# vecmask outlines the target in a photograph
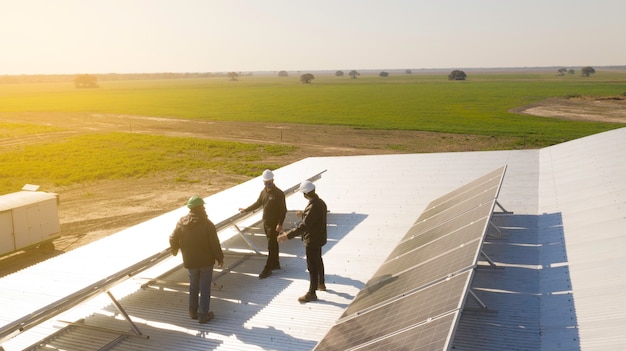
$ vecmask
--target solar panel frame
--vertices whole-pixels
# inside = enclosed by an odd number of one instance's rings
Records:
[[[463,307],[466,294],[474,271],[469,270],[421,290],[403,296],[380,307],[355,316],[333,326],[324,339],[314,349],[328,351],[339,350],[343,351],[397,332],[404,329],[428,322],[434,316],[440,316],[459,310]]]

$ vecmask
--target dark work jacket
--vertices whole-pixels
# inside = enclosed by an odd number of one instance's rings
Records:
[[[244,209],[244,212],[250,212],[262,206],[263,208],[263,220],[265,226],[274,227],[279,224],[282,225],[285,219],[287,211],[284,192],[272,184],[272,186],[268,192],[264,187],[255,203]]]
[[[303,212],[302,221],[299,225],[285,233],[290,240],[296,236],[301,235],[304,243],[306,247],[316,248],[320,248],[326,244],[327,240],[327,206],[323,200],[316,194],[313,195]]]
[[[187,215],[183,217],[178,221],[174,230],[169,239],[172,252],[175,256],[180,248],[182,254],[183,262],[183,266],[188,269],[206,268],[214,265],[215,261],[223,262],[223,254],[214,224],[206,217],[206,214],[190,211]]]

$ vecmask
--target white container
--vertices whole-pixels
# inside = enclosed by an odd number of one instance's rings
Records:
[[[60,224],[58,214],[58,207],[59,199],[58,194],[38,191],[22,191],[0,195],[0,256],[17,251],[36,247],[40,247],[50,251],[55,250],[52,241],[60,236]]]

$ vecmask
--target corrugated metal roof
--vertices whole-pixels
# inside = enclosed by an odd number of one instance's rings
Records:
[[[626,285],[626,192],[626,133],[621,129],[558,145],[541,151],[542,178],[539,186],[554,194],[553,198],[543,198],[538,211],[559,213],[562,217],[563,251],[562,264],[569,272],[581,350],[622,349],[626,344],[623,331],[626,326],[626,295],[623,290]]]
[[[159,279],[166,281],[140,290],[140,285],[179,265],[181,257],[174,257],[111,290],[146,337],[125,336],[112,350],[312,350],[432,200],[504,164],[508,169],[497,201],[513,214],[493,217],[502,234],[491,232],[482,250],[498,265],[495,269],[485,265],[474,274],[472,289],[489,310],[474,310],[475,302],[468,300],[453,341],[454,350],[594,350],[617,349],[626,344],[623,330],[626,326],[625,263],[626,233],[626,129],[620,129],[538,150],[309,158],[275,171],[277,185],[284,187],[311,174],[328,169],[318,183],[318,192],[329,206],[329,243],[324,250],[328,291],[317,294],[321,301],[300,305],[295,299],[307,290],[308,280],[302,244],[295,239],[281,246],[282,269],[263,281],[257,278],[265,258],[250,256],[216,281],[211,306],[217,317],[205,326],[187,318],[185,270],[176,269]],[[92,282],[162,249],[176,220],[187,211],[182,208],[47,261],[0,280],[0,297],[3,308],[0,325],[21,317],[25,309],[35,310],[75,289],[74,282]],[[84,324],[126,331],[131,329],[105,294],[3,344],[6,350],[23,349],[66,325],[58,320],[75,321],[85,317]],[[255,199],[261,183],[255,179],[206,199],[209,216],[216,222],[236,213],[236,209]],[[47,342],[49,346],[69,350],[99,350],[119,335],[75,327]],[[232,229],[219,233],[225,247],[252,252]],[[252,242],[263,251],[267,244],[255,217],[247,221]],[[303,209],[306,201],[297,193],[288,199],[289,210]],[[227,265],[242,257],[229,255]]]

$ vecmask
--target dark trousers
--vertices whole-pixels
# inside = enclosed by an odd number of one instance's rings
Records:
[[[316,294],[316,291],[319,284],[325,283],[324,276],[324,266],[322,258],[322,248],[306,247],[306,252],[307,268],[309,272],[310,282],[309,293]]]
[[[196,269],[188,269],[190,285],[189,286],[189,310],[192,311],[207,314],[210,310],[210,300],[213,269],[213,265],[209,267],[207,267]]]
[[[264,228],[268,242],[268,255],[265,267],[264,269],[274,269],[280,267],[279,258],[279,245],[277,239],[279,233],[276,230],[276,225],[270,226],[264,225]]]

